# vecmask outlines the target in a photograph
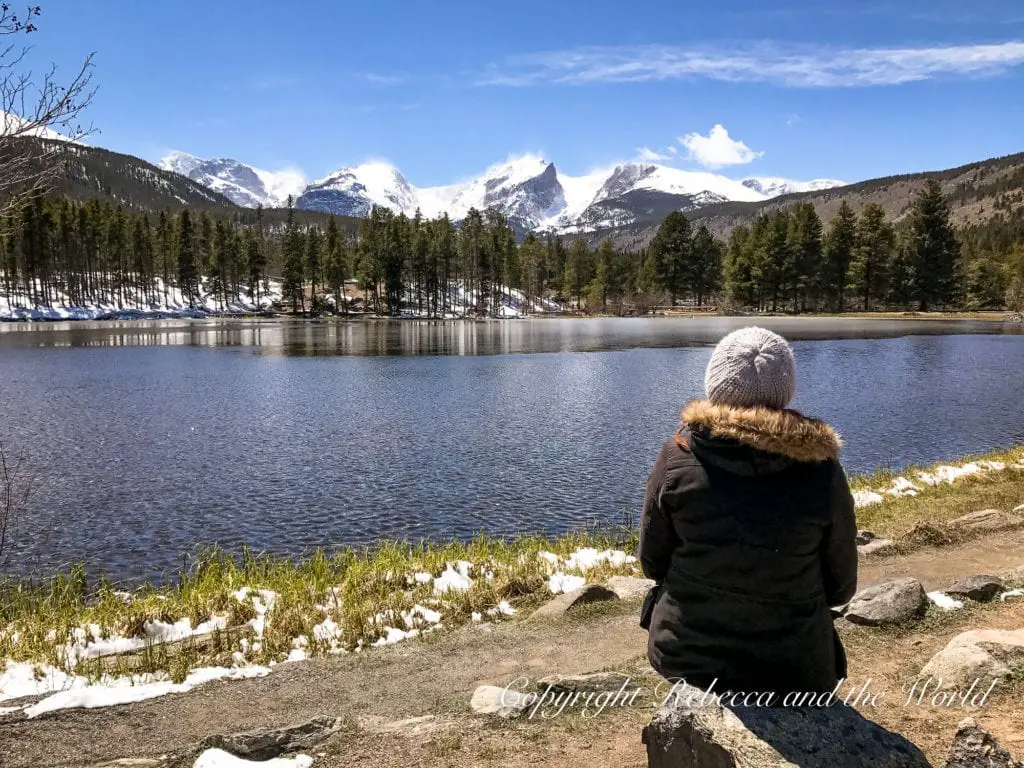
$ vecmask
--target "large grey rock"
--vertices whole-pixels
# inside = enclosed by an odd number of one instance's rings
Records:
[[[955,598],[966,598],[980,602],[984,602],[994,599],[1003,589],[1003,581],[997,576],[984,574],[964,577],[955,581],[951,586],[942,591]]]
[[[920,679],[930,680],[935,688],[945,690],[953,689],[966,690],[976,681],[981,694],[990,686],[993,680],[999,681],[1010,676],[1024,664],[1024,630],[1003,630],[986,629],[967,631],[956,636],[941,650],[933,656],[921,670]]]
[[[676,689],[678,697],[670,696],[643,732],[650,768],[928,768],[930,764],[917,748],[904,738],[862,717],[856,710],[841,703],[826,707],[749,707],[726,709],[711,701],[701,701],[703,691],[687,686]]]
[[[550,689],[552,693],[585,693],[616,692],[620,690],[624,684],[628,684],[631,678],[627,675],[613,672],[599,672],[590,674],[578,675],[552,675],[537,680],[536,685],[537,689],[543,692]]]
[[[888,626],[906,622],[922,615],[926,609],[927,599],[925,592],[920,582],[913,578],[905,578],[867,588],[857,593],[851,601],[844,614],[845,618],[853,623],[868,626]]]
[[[473,711],[479,714],[496,715],[502,718],[511,719],[519,717],[532,703],[530,695],[511,689],[488,685],[477,687],[471,698],[470,706]]]
[[[613,592],[621,599],[625,600],[642,598],[655,584],[654,580],[627,576],[613,576],[607,580],[606,585]]]
[[[986,509],[964,515],[949,522],[949,525],[962,531],[975,532],[981,532],[1001,530],[1011,526],[1015,523],[1015,517],[1008,516],[998,509]]]
[[[1024,768],[1024,762],[1015,761],[1010,754],[993,736],[983,729],[970,717],[960,723],[949,753],[946,768]]]
[[[534,618],[556,618],[562,616],[578,606],[594,602],[620,599],[617,594],[607,587],[595,584],[587,584],[579,588],[557,596],[536,610],[533,615]]]
[[[340,721],[332,717],[317,717],[309,721],[295,726],[270,729],[261,729],[230,735],[218,735],[207,738],[201,745],[202,749],[216,748],[246,759],[256,761],[266,761],[287,753],[311,749],[334,734],[340,726]]]

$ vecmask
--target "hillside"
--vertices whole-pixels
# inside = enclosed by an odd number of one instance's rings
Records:
[[[223,195],[181,174],[160,168],[137,157],[100,148],[45,140],[48,146],[62,154],[62,167],[53,193],[80,202],[98,197],[133,210],[155,212],[165,210],[175,213],[185,208],[206,212],[218,218],[228,218],[243,223],[254,223],[257,216],[256,209],[239,206]],[[357,218],[315,211],[295,210],[295,217],[300,224],[324,227],[332,216],[344,231],[354,233],[358,224]],[[285,208],[265,208],[262,219],[269,228],[283,226],[287,213]]]
[[[938,179],[950,203],[953,223],[960,228],[976,226],[1024,209],[1024,152],[944,170],[892,176],[868,180],[836,188],[784,195],[760,202],[718,201],[687,214],[695,224],[706,224],[717,236],[724,237],[737,225],[750,223],[759,215],[790,207],[801,202],[811,202],[822,221],[830,221],[844,200],[858,213],[868,203],[880,204],[889,218],[898,224],[909,209],[913,199],[929,179]],[[645,246],[656,230],[661,218],[652,218],[644,222],[595,234],[590,238],[593,243],[609,236],[619,248],[636,248]]]

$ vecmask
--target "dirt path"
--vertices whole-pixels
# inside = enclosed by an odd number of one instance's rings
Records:
[[[412,642],[364,654],[282,665],[265,678],[209,685],[192,692],[116,708],[62,711],[33,720],[0,720],[0,767],[9,768],[88,765],[105,759],[156,756],[192,748],[209,735],[294,724],[322,714],[345,718],[354,727],[343,753],[324,757],[316,765],[392,764],[383,754],[405,754],[395,765],[445,765],[451,752],[457,765],[467,764],[463,743],[476,740],[478,752],[499,759],[508,739],[494,737],[495,724],[467,716],[469,695],[479,683],[506,684],[518,677],[534,679],[554,672],[571,674],[630,665],[643,670],[647,634],[637,626],[634,604],[609,604],[557,623],[523,621],[467,627],[420,642]],[[543,755],[543,764],[643,765],[637,729],[649,712],[635,711],[602,723],[600,735],[590,734],[587,722],[522,725],[524,749],[537,744],[537,755],[518,751],[509,756],[522,763]],[[897,576],[915,575],[930,589],[939,589],[959,576],[982,572],[998,572],[1024,563],[1024,530],[971,541],[961,546],[862,563],[862,585]],[[389,727],[389,723],[429,715],[435,718],[429,725]],[[938,638],[928,636],[914,647],[932,647]]]

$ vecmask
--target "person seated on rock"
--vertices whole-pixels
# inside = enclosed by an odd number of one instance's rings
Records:
[[[649,597],[649,660],[660,675],[714,691],[791,693],[831,691],[846,674],[845,656],[829,607],[847,604],[856,591],[857,559],[854,503],[839,458],[841,438],[829,425],[786,408],[795,394],[796,374],[793,352],[784,338],[767,330],[749,326],[725,336],[716,347],[705,372],[706,398],[685,405],[677,435],[663,446],[648,480],[641,524],[639,557],[645,574],[658,584]]]

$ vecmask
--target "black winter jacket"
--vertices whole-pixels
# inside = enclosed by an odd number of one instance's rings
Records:
[[[840,438],[828,425],[791,411],[719,406],[698,400],[684,408],[679,435],[665,444],[649,477],[641,524],[640,559],[645,574],[662,585],[650,625],[649,658],[654,668],[665,677],[720,691],[774,691],[781,696],[791,691],[830,691],[846,674],[845,657],[828,607],[846,604],[855,593],[857,572],[856,529],[853,500],[839,460]]]

